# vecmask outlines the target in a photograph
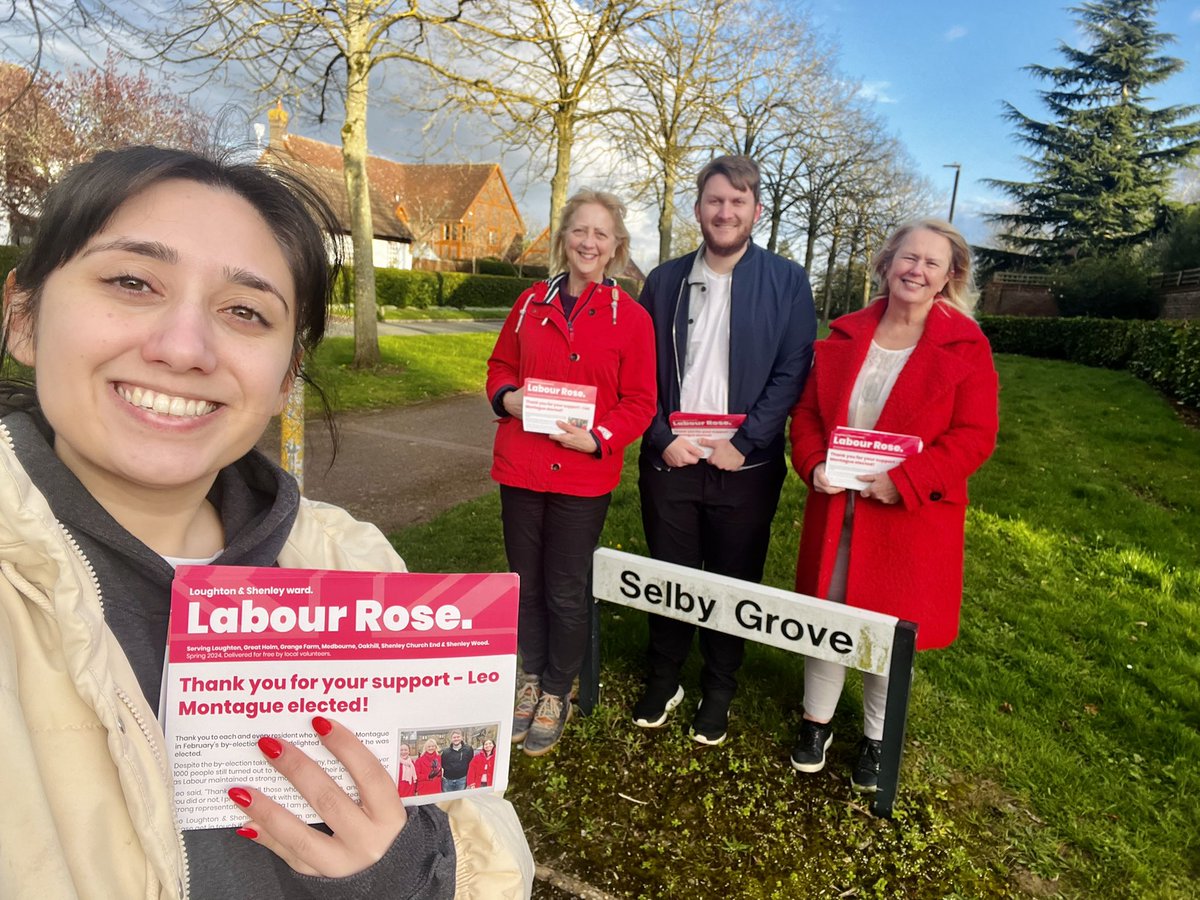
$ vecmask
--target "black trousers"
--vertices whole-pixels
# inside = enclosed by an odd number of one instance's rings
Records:
[[[770,529],[787,469],[781,455],[760,466],[736,472],[724,472],[702,461],[692,466],[660,470],[643,458],[640,462],[639,479],[643,524],[651,557],[752,582],[761,582],[770,539]],[[648,654],[649,679],[653,682],[676,684],[691,647],[695,625],[651,614]],[[700,628],[699,644],[704,663],[700,682],[704,694],[732,696],[737,686],[736,675],[744,656],[744,640],[738,637]]]
[[[581,497],[522,489],[501,485],[501,512],[506,552],[510,568],[520,576],[518,642],[525,674],[540,676],[542,691],[565,697],[581,667],[587,644],[591,598],[588,594],[588,580],[594,551],[604,523],[611,496]]]

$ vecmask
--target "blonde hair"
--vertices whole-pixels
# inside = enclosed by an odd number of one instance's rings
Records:
[[[881,291],[884,296],[888,294],[887,272],[904,238],[915,230],[927,230],[946,238],[950,244],[952,253],[948,281],[941,295],[945,302],[962,312],[969,315],[975,307],[977,296],[974,284],[971,249],[963,235],[949,222],[936,218],[925,218],[901,225],[887,240],[872,261],[873,270],[880,283]]]
[[[616,243],[613,256],[605,266],[605,275],[610,277],[625,270],[629,259],[630,235],[624,223],[626,207],[613,193],[586,189],[575,193],[564,205],[553,239],[550,256],[552,273],[557,274],[568,270],[565,246],[565,236],[575,215],[582,206],[590,204],[598,205],[607,210],[612,218]]]

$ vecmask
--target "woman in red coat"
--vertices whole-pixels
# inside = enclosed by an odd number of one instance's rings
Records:
[[[440,793],[442,789],[442,771],[440,754],[436,740],[430,738],[425,743],[422,754],[417,758],[414,764],[417,776],[415,795],[420,796]]]
[[[970,313],[972,299],[970,249],[961,234],[945,221],[930,219],[904,225],[891,236],[873,263],[884,293],[866,308],[834,321],[829,338],[816,344],[813,370],[793,414],[791,433],[794,468],[809,487],[797,566],[796,591],[917,622],[917,649],[945,647],[957,636],[961,598],[967,478],[990,456],[998,429],[998,383],[989,345]],[[860,478],[864,486],[858,491],[834,487],[825,476],[825,457],[833,427],[846,426],[919,436],[924,448],[888,472]],[[831,721],[847,670],[838,664],[809,658],[805,664],[804,718],[791,763],[799,772],[821,771],[832,736]],[[872,791],[876,788],[887,686],[887,677],[864,673],[864,735],[851,781],[857,789]]]
[[[467,788],[473,788],[488,787],[494,785],[494,775],[496,760],[496,746],[494,741],[488,739],[483,742],[482,748],[474,756],[469,766],[467,778]]]
[[[487,393],[498,418],[492,475],[499,484],[505,546],[510,568],[520,576],[518,639],[524,675],[520,680],[511,739],[532,756],[545,754],[558,742],[570,713],[569,692],[582,664],[589,623],[588,574],[612,493],[619,479],[624,449],[646,429],[656,409],[655,351],[650,316],[608,276],[623,269],[628,258],[629,236],[623,222],[624,206],[612,194],[584,190],[567,201],[552,247],[552,266],[561,273],[521,294],[501,331],[488,364]],[[565,396],[594,393],[594,419],[589,427],[565,419],[586,418],[572,415],[539,423],[534,417],[524,420],[527,378],[567,384]],[[547,396],[536,385],[530,399]]]

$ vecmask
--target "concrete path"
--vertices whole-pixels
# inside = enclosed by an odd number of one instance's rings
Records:
[[[386,533],[432,519],[446,509],[496,489],[489,475],[496,418],[482,392],[402,408],[375,412],[347,413],[337,417],[341,440],[336,459],[330,469],[331,443],[327,429],[318,418],[307,421],[304,496],[342,506],[358,518],[374,523]],[[279,431],[275,423],[258,445],[272,459],[279,459]]]

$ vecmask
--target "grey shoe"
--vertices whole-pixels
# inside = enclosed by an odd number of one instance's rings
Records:
[[[572,707],[569,699],[555,695],[543,693],[538,703],[535,717],[524,742],[524,754],[531,756],[541,756],[548,752],[557,744],[570,717]]]
[[[517,744],[525,740],[533,722],[541,695],[539,676],[525,675],[518,689],[513,717],[513,726],[511,742]]]

